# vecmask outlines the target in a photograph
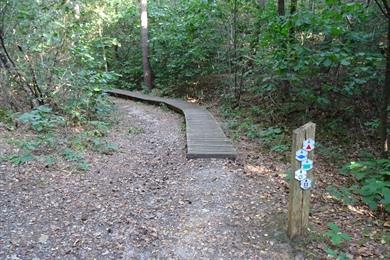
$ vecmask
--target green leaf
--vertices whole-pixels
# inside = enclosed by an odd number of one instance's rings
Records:
[[[340,64],[341,62],[341,65],[346,66],[351,65],[351,62],[348,60],[345,59],[341,60]]]
[[[332,63],[333,64],[332,60],[328,59],[325,59],[322,64],[323,64],[323,66],[327,67],[331,67]]]
[[[325,247],[325,252],[327,253],[329,257],[335,257],[339,254],[338,253],[337,251],[327,247],[326,249]]]
[[[71,161],[79,161],[83,158],[82,157],[78,152],[74,151],[71,149],[66,149],[65,151],[64,149],[63,155],[66,160]]]
[[[26,154],[18,155],[13,155],[8,158],[9,161],[13,164],[17,165],[21,165],[27,163],[27,162],[35,160],[35,158],[29,153],[24,153]]]
[[[375,210],[377,207],[377,203],[374,199],[374,197],[363,196],[365,197],[362,198],[364,203],[368,205],[372,210]]]
[[[340,230],[340,228],[334,223],[328,223],[327,225],[331,230],[335,232],[339,232]]]
[[[385,205],[390,205],[390,190],[389,188],[385,188],[381,191],[383,192],[383,199],[381,201],[382,204]]]

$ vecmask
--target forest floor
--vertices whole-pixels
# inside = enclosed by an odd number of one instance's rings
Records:
[[[355,239],[370,238],[361,244],[350,244],[346,251],[351,258],[358,259],[363,256],[375,259],[384,258],[388,247],[372,236],[379,234],[375,219],[363,217],[364,213],[346,210],[336,203],[324,204],[322,188],[328,179],[319,178],[318,185],[319,189],[313,193],[314,204],[311,220],[315,232],[311,232],[308,240],[302,243],[290,243],[285,234],[287,209],[288,185],[285,175],[288,166],[258,151],[253,143],[243,140],[238,145],[240,156],[236,161],[207,159],[187,160],[185,156],[185,136],[183,118],[179,115],[161,108],[124,100],[116,99],[118,123],[111,129],[107,138],[110,143],[117,144],[119,150],[109,155],[89,151],[86,158],[91,167],[87,172],[70,171],[66,163],[46,168],[34,162],[15,167],[8,162],[0,162],[0,259],[7,259],[234,259],[324,259],[326,243],[317,230],[323,230],[328,220],[343,225],[368,228],[368,233],[352,235]],[[23,134],[17,131],[10,136],[8,132],[0,130],[0,151],[5,154],[12,154],[14,148],[6,141]],[[317,170],[332,176],[324,166],[318,165]]]
[[[292,259],[295,255],[285,236],[284,226],[286,195],[283,187],[271,182],[271,178],[283,171],[275,165],[248,166],[260,171],[262,175],[250,176],[245,174],[245,167],[239,163],[227,160],[186,160],[185,155],[185,137],[183,129],[183,119],[180,115],[155,107],[129,101],[117,100],[119,123],[111,131],[107,139],[119,146],[118,151],[111,156],[94,153],[88,154],[87,161],[92,167],[87,173],[74,173],[64,170],[40,167],[32,162],[18,167],[5,163],[1,163],[0,216],[0,259],[67,259],[91,259],[95,258],[114,259],[144,259],[157,258],[190,259]],[[3,134],[0,148],[4,151],[11,149],[6,143]],[[143,129],[136,134],[129,134],[129,129]]]

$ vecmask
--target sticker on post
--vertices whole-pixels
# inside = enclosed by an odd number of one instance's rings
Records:
[[[308,152],[312,151],[313,149],[314,151],[315,145],[315,141],[312,139],[308,139],[304,141],[303,145],[303,149],[307,151]]]
[[[312,181],[309,179],[305,179],[300,182],[300,187],[305,190],[310,189],[312,185]]]
[[[308,152],[305,150],[301,149],[297,151],[296,152],[296,158],[298,161],[302,161],[307,160]]]
[[[296,171],[295,172],[295,179],[299,181],[301,181],[305,179],[306,179],[307,175],[307,172],[304,170],[300,169]]]
[[[313,169],[313,161],[309,159],[305,159],[307,160],[302,161],[301,168],[303,170],[308,171],[312,169]]]

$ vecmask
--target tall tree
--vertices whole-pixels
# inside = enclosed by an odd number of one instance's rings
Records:
[[[148,32],[148,25],[147,4],[147,0],[141,0],[140,4],[141,26],[141,43],[142,53],[144,82],[149,91],[153,88],[152,72],[149,60],[149,53]]]
[[[278,12],[279,16],[284,16],[285,14],[285,0],[278,0]]]
[[[297,0],[291,0],[290,9],[290,13],[291,15],[295,14],[295,13],[297,9]]]
[[[241,92],[238,86],[238,66],[237,61],[238,63],[237,56],[237,19],[238,13],[237,4],[237,0],[233,0],[233,20],[232,24],[233,52],[233,63],[234,83],[234,89],[236,102],[237,106],[239,105]]]
[[[290,16],[293,16],[297,11],[297,0],[291,0],[290,7]],[[291,26],[289,34],[290,38],[290,42],[292,42],[294,37],[295,29],[293,23],[291,23]],[[292,19],[292,18],[293,17],[289,18]]]
[[[388,110],[390,95],[390,3],[386,0],[375,0],[376,3],[385,17],[387,21],[387,36],[386,60],[385,80],[382,92],[382,96],[383,98],[381,108],[381,114],[380,119],[381,117],[380,132],[380,138],[382,145],[382,155],[387,158],[388,154]]]

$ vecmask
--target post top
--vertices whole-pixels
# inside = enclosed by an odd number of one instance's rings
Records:
[[[306,131],[312,128],[315,128],[316,124],[312,122],[309,122],[305,124],[298,128],[293,131],[294,135],[295,134],[302,131]]]

